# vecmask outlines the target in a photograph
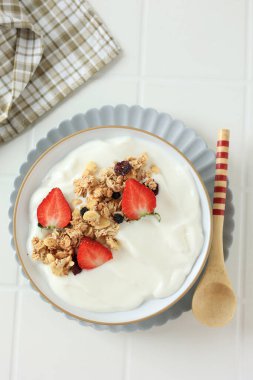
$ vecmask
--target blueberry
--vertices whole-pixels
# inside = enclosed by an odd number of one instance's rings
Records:
[[[113,220],[117,223],[120,224],[124,221],[124,217],[123,215],[119,213],[115,213],[113,216]]]
[[[85,213],[90,210],[86,207],[84,207],[80,209],[80,213],[82,217],[84,214]]]
[[[116,174],[117,175],[121,175],[123,176],[129,173],[130,172],[132,168],[131,164],[127,161],[120,161],[122,162],[117,162],[115,165],[114,170]]]
[[[121,197],[121,193],[119,192],[113,192],[112,196],[113,200],[114,198],[115,200],[120,198]]]

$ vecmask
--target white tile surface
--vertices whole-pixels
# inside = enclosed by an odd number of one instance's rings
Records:
[[[108,332],[99,332],[94,330],[89,327],[84,327],[66,318],[60,313],[55,312],[47,303],[41,300],[35,292],[31,291],[27,291],[22,293],[20,312],[19,329],[19,336],[16,337],[17,341],[14,372],[16,380],[33,380],[58,379],[81,378],[92,380],[105,378],[118,379],[122,378],[122,370],[124,366],[125,334],[112,334]]]
[[[14,313],[15,301],[14,303],[15,297],[15,293],[8,291],[4,292],[0,290],[0,303],[1,307],[0,318],[0,335],[1,339],[0,348],[0,358],[1,356],[0,365],[1,379],[9,379],[10,373],[11,354],[12,344],[13,325]]]
[[[242,350],[243,348],[242,355],[242,379],[245,380],[251,380],[252,378],[253,369],[252,352],[253,330],[253,304],[252,299],[251,297],[251,301],[244,305],[243,324],[243,343]]]
[[[242,298],[240,293],[241,289],[241,275],[239,270],[241,263],[242,256],[239,254],[240,250],[240,232],[241,232],[239,227],[242,223],[243,217],[242,213],[239,211],[241,206],[241,197],[240,190],[232,186],[233,194],[233,205],[235,208],[235,217],[234,215],[235,226],[233,234],[233,243],[229,250],[229,254],[228,258],[226,262],[226,267],[229,275],[232,281],[237,297]]]
[[[251,189],[252,191],[253,187],[253,161],[252,157],[253,147],[253,123],[252,125],[253,119],[253,109],[252,105],[253,101],[253,84],[252,84],[248,86],[248,102],[247,107],[248,105],[248,109],[247,128],[245,136],[245,141],[247,141],[247,143],[245,147],[246,169],[245,177],[246,181],[246,187]]]
[[[108,26],[111,32],[115,37],[122,48],[121,57],[115,66],[111,69],[109,69],[110,73],[114,75],[138,75],[139,64],[140,30],[142,15],[142,0],[129,0],[125,1],[113,0],[93,0],[92,4],[99,13]],[[116,14],[120,17],[115,17]]]
[[[253,253],[252,255],[253,247],[253,237],[252,233],[253,217],[253,193],[249,193],[251,194],[247,194],[246,199],[247,203],[246,216],[246,240],[245,245],[246,251],[249,255],[245,255],[245,259],[244,264],[245,275],[243,283],[244,294],[245,298],[245,302],[252,302],[253,304],[253,288],[252,284],[253,262]]]
[[[189,380],[202,379],[211,380],[215,379],[224,380],[236,380],[236,321],[222,329],[208,329],[199,325],[199,323],[192,318],[190,312],[189,315],[184,315],[179,319],[172,321],[166,325],[155,328],[145,333],[140,332],[132,335],[129,342],[130,357],[129,379],[133,380],[144,379],[154,379],[165,380],[169,379],[178,380],[186,379]],[[209,365],[207,369],[207,362]]]
[[[10,195],[13,189],[13,183],[15,177],[11,176],[5,177],[0,175],[0,225],[1,237],[4,237],[1,242],[0,257],[0,284],[10,284],[14,285],[16,283],[17,275],[17,264],[15,258],[15,253],[10,244],[10,237],[8,231],[9,219],[8,215],[9,205],[9,201]]]
[[[147,53],[145,63],[145,75],[158,75],[172,77],[190,78],[194,77],[199,78],[244,79],[245,33],[245,1],[241,0],[177,0],[161,0],[155,1],[149,0],[147,23]]]
[[[199,82],[190,84],[183,81],[172,83],[170,82],[166,83],[162,81],[156,82],[146,80],[143,86],[143,93],[142,102],[144,106],[152,106],[160,110],[170,112],[174,118],[182,119],[187,126],[193,128],[204,137],[208,144],[214,148],[217,135],[217,130],[220,126],[231,129],[231,149],[234,151],[229,163],[231,170],[230,175],[231,185],[234,181],[234,174],[238,174],[240,164],[242,135],[244,126],[244,87],[239,85],[235,85]]]
[[[0,151],[0,175],[8,174],[7,175],[13,174],[17,175],[21,164],[25,159],[27,155],[31,138],[31,133],[26,133],[19,136],[13,141],[1,146]]]
[[[0,380],[66,380],[72,377],[93,380],[107,379],[128,380],[146,379],[197,380],[252,380],[253,323],[252,240],[253,216],[253,168],[252,164],[253,140],[253,86],[252,82],[253,62],[253,0],[91,0],[92,4],[104,19],[124,50],[120,59],[100,73],[96,77],[53,110],[32,129],[5,146],[0,146],[0,230],[1,242],[0,259]],[[16,285],[16,266],[9,240],[7,213],[12,182],[29,149],[52,128],[56,127],[63,119],[72,117],[76,113],[86,111],[90,108],[119,103],[136,104],[154,107],[184,121],[186,125],[194,128],[207,142],[211,148],[215,148],[217,128],[231,128],[230,183],[234,193],[235,223],[234,242],[226,265],[238,296],[238,307],[235,320],[224,329],[210,330],[197,324],[190,312],[163,326],[147,331],[114,334],[86,328],[56,312],[29,288],[27,281],[20,277]]]
[[[94,107],[98,108],[108,104],[115,105],[121,103],[126,103],[131,104],[137,102],[137,85],[135,80],[113,79],[108,79],[108,78],[105,72],[103,77],[93,79],[82,88],[78,90],[70,97],[50,112],[47,116],[37,123],[36,128],[33,129],[33,147],[40,138],[46,136],[47,132],[53,128],[57,127],[60,121],[71,117],[77,113],[83,113]]]

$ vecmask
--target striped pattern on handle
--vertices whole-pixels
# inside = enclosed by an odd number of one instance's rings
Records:
[[[229,130],[223,129],[219,131],[216,152],[216,171],[214,188],[213,207],[213,215],[224,216],[226,200],[227,182],[228,159],[229,151]]]

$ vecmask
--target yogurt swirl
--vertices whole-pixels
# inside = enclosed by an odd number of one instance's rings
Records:
[[[156,210],[161,216],[161,222],[151,216],[127,223],[122,223],[117,237],[121,244],[121,248],[113,253],[113,259],[98,268],[88,271],[83,271],[75,277],[71,272],[68,276],[60,277],[54,276],[48,266],[36,262],[32,263],[37,266],[52,289],[58,296],[68,303],[90,311],[103,312],[123,311],[133,309],[148,299],[166,297],[178,290],[191,270],[193,265],[201,250],[204,240],[202,228],[201,211],[199,196],[192,176],[187,166],[177,162],[173,156],[153,143],[128,137],[119,137],[106,140],[97,140],[83,144],[68,155],[51,169],[31,198],[30,205],[30,230],[27,245],[29,255],[33,256],[31,242],[33,236],[44,237],[48,233],[38,228],[37,223],[36,210],[41,201],[53,187],[59,187],[69,202],[74,198],[73,185],[73,180],[81,175],[86,164],[90,161],[95,161],[100,168],[109,166],[115,161],[120,161],[129,155],[137,156],[144,152],[148,153],[149,161],[159,167],[160,173],[152,175],[159,185]]]

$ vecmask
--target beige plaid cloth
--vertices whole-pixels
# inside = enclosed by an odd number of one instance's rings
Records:
[[[100,18],[94,11],[86,0],[0,0],[0,142],[6,141],[16,136],[54,106],[72,91],[85,82],[95,73],[112,60],[119,52],[119,47],[115,42]]]

